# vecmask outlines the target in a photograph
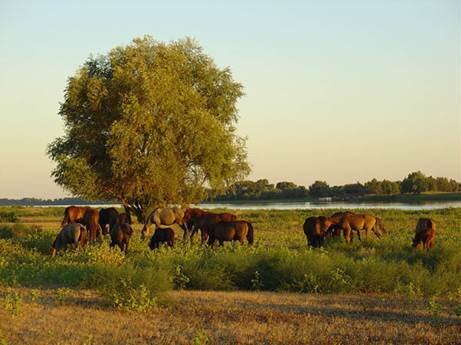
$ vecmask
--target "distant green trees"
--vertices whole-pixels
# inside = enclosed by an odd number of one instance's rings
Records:
[[[421,172],[417,171],[411,173],[401,181],[392,181],[384,179],[380,181],[375,178],[363,184],[359,182],[337,186],[331,186],[325,181],[316,181],[307,188],[288,181],[282,181],[272,185],[267,179],[261,179],[255,182],[247,180],[234,183],[225,193],[216,197],[215,200],[261,200],[284,199],[297,199],[310,197],[315,198],[320,198],[329,197],[341,199],[355,198],[367,195],[394,195],[402,193],[409,193],[416,194],[426,192],[456,192],[461,191],[461,186],[457,181],[443,177],[428,177]]]
[[[225,194],[217,196],[215,200],[264,200],[285,199],[304,198],[308,196],[308,192],[304,186],[299,186],[291,182],[282,181],[276,184],[276,185],[269,183],[267,179],[261,179],[256,181],[251,181],[247,180],[234,183],[227,191]]]
[[[459,183],[452,179],[449,180],[445,177],[439,177],[435,178],[431,176],[427,177],[420,171],[418,171],[409,174],[401,183],[401,187],[400,189],[402,193],[410,193],[435,192],[456,192],[460,190]]]
[[[323,181],[316,181],[310,186],[309,187],[309,194],[313,197],[319,198],[322,197],[327,197],[332,196],[331,190],[330,187],[327,182]]]

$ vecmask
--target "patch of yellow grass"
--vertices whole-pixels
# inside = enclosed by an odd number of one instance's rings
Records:
[[[453,344],[461,343],[460,318],[442,313],[435,320],[422,303],[388,295],[323,295],[279,293],[176,291],[170,293],[164,305],[148,313],[120,311],[109,306],[91,291],[71,291],[63,297],[54,290],[40,290],[37,298],[37,290],[20,289],[23,299],[19,314],[15,316],[0,307],[0,334],[11,344],[35,344],[39,345],[58,344],[190,344],[194,342],[213,344]]]

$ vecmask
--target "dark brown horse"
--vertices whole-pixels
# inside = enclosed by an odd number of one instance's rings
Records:
[[[326,233],[332,224],[328,217],[320,216],[318,217],[308,217],[305,221],[303,225],[303,229],[307,240],[307,245],[316,248],[323,246]]]
[[[103,235],[108,235],[109,231],[118,221],[119,214],[116,208],[112,207],[108,208],[102,208],[99,212],[99,224],[101,227]]]
[[[221,246],[224,241],[239,241],[242,245],[244,242],[245,237],[249,244],[253,244],[254,240],[254,230],[252,224],[247,221],[242,220],[238,221],[225,221],[208,226],[208,244],[211,245],[217,240]]]
[[[117,223],[118,222],[120,224],[132,224],[132,221],[130,213],[129,212],[127,213],[122,213],[118,215]]]
[[[114,247],[116,244],[120,248],[122,252],[127,253],[130,239],[133,233],[133,230],[130,224],[124,223],[121,224],[117,223],[111,227],[111,233],[110,231],[111,238],[111,242],[110,247]]]
[[[196,216],[191,223],[193,229],[190,238],[192,239],[196,232],[199,230],[201,231],[201,242],[205,243],[209,236],[210,227],[221,222],[229,222],[237,220],[237,216],[233,214],[229,213],[216,213],[206,212],[200,216]]]
[[[186,238],[187,234],[187,232],[191,232],[190,238],[191,237],[195,234],[194,229],[196,225],[198,222],[198,218],[202,217],[208,212],[199,208],[187,208],[184,213],[184,216],[183,221],[185,230],[184,235],[183,237]]]
[[[435,222],[429,218],[419,218],[416,226],[415,235],[412,246],[417,248],[422,247],[426,249],[433,247],[435,242],[436,226]]]
[[[154,233],[150,240],[149,244],[149,248],[152,250],[159,248],[161,244],[166,243],[167,243],[168,246],[173,247],[174,243],[175,233],[174,235],[174,230],[170,228],[157,228]]]

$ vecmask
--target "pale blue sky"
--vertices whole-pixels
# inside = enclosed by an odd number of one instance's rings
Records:
[[[230,66],[236,80],[244,84],[246,95],[239,104],[240,112],[239,133],[248,137],[248,152],[253,171],[249,179],[266,178],[273,182],[288,180],[307,186],[317,179],[326,180],[332,185],[378,178],[401,179],[409,172],[419,170],[432,175],[461,179],[461,1],[442,0],[282,1],[164,1],[0,1],[0,163],[0,197],[59,197],[64,195],[62,189],[54,184],[49,175],[53,165],[45,153],[47,143],[64,132],[62,123],[57,113],[67,79],[90,54],[105,53],[115,46],[129,43],[132,38],[149,34],[160,40],[169,41],[187,36],[194,37],[219,66]]]

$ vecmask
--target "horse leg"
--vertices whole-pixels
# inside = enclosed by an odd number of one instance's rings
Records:
[[[347,243],[351,243],[352,241],[352,231],[349,225],[346,225],[344,228],[344,237]]]

